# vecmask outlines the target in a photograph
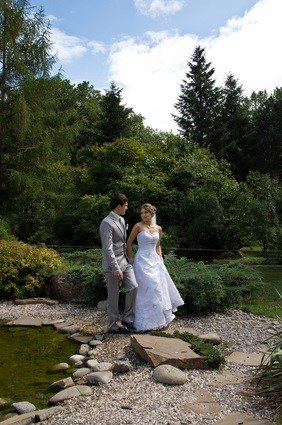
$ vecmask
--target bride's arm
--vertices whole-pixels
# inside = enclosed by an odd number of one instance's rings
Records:
[[[126,252],[129,259],[132,259],[132,244],[137,235],[139,231],[139,223],[136,223],[133,228],[127,241],[126,248]]]
[[[159,225],[158,227],[159,235],[159,240],[156,246],[156,250],[159,256],[162,258],[162,254],[161,243],[162,229]]]

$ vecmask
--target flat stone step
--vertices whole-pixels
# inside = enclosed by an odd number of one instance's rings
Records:
[[[14,304],[19,305],[39,304],[54,305],[56,305],[60,303],[56,300],[52,300],[49,298],[38,297],[36,298],[17,299],[14,300]]]
[[[178,338],[170,338],[147,335],[131,335],[131,345],[140,356],[154,367],[156,367],[161,364],[169,364],[180,369],[209,369],[203,358],[192,350],[189,346],[189,344]]]
[[[235,363],[247,366],[260,366],[263,355],[262,353],[255,353],[237,352],[237,351],[230,354],[226,359],[226,361],[231,363]]]
[[[37,327],[41,327],[42,325],[42,319],[38,318],[34,318],[30,316],[22,316],[6,324],[8,326],[24,326]]]

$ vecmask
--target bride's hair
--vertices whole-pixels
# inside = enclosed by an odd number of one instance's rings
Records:
[[[153,217],[154,214],[155,216],[156,211],[157,211],[156,207],[150,204],[150,203],[146,203],[142,205],[141,208],[142,209],[143,209],[151,213]]]

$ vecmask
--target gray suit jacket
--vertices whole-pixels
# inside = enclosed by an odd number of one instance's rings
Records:
[[[111,211],[110,214],[102,220],[100,227],[100,234],[102,245],[102,252],[103,256],[102,265],[104,272],[113,272],[120,269],[124,271],[128,265],[128,260],[126,254],[126,231],[123,217],[121,219],[123,223],[119,222],[115,215]]]

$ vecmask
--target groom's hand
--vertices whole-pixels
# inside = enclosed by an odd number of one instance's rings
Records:
[[[121,281],[122,279],[123,281],[123,272],[119,269],[120,270],[116,270],[113,274],[116,279]]]

